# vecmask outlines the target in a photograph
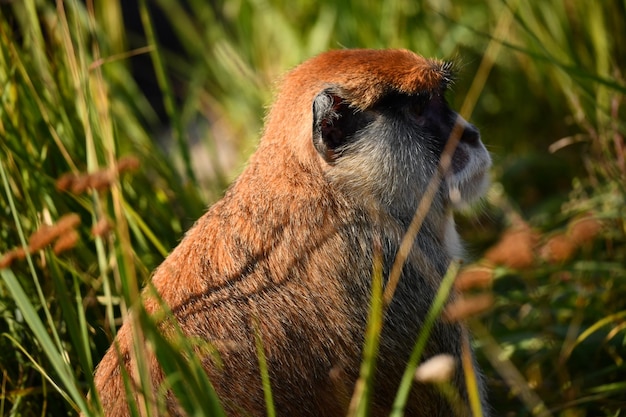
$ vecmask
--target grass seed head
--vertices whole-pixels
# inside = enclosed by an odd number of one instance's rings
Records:
[[[59,219],[55,225],[59,235],[69,230],[77,227],[80,223],[80,218],[78,214],[74,213],[70,213],[63,216]]]
[[[432,357],[422,363],[416,370],[414,377],[416,381],[424,383],[443,383],[451,380],[454,375],[457,365],[455,358],[451,355],[447,354],[440,354]]]
[[[469,297],[459,297],[447,306],[443,314],[443,319],[448,322],[455,322],[464,320],[470,317],[474,316],[487,310],[494,304],[494,298],[492,294],[486,293],[488,294],[482,294]]]
[[[53,248],[54,253],[57,255],[74,247],[78,241],[79,237],[78,232],[72,229],[67,232],[61,236],[59,238],[56,242]]]
[[[126,156],[119,159],[117,163],[117,168],[120,173],[128,171],[134,171],[138,169],[140,165],[139,159],[133,156]]]
[[[598,220],[589,216],[581,219],[570,222],[568,229],[571,240],[578,245],[581,245],[586,242],[592,241],[600,232],[602,225]]]
[[[88,187],[98,191],[102,191],[110,188],[111,184],[114,180],[114,175],[108,170],[100,170],[88,176]]]
[[[485,288],[491,285],[493,281],[493,269],[484,267],[470,267],[462,270],[456,278],[455,287],[458,291],[462,292],[477,288]]]
[[[92,227],[91,232],[93,236],[96,236],[101,237],[107,234],[112,230],[112,226],[110,222],[105,218],[103,217]]]
[[[29,248],[30,252],[35,252],[45,247],[54,241],[58,235],[56,231],[55,227],[49,225],[43,224],[29,237]]]
[[[2,269],[10,267],[12,263],[16,260],[25,258],[25,252],[22,247],[16,248],[10,251],[5,253],[0,259],[0,269]]]
[[[534,261],[534,248],[538,239],[537,235],[528,225],[524,224],[506,231],[498,243],[486,252],[485,258],[495,264],[507,266],[514,269],[524,269],[533,265]]]
[[[539,251],[540,257],[550,263],[556,264],[564,262],[570,259],[576,250],[576,245],[569,237],[564,234],[559,234],[550,238]]]
[[[84,175],[75,177],[71,184],[71,189],[72,193],[77,194],[81,194],[87,190],[89,186],[89,183],[90,179],[89,175]]]
[[[72,173],[67,173],[63,175],[58,179],[57,180],[55,186],[57,190],[62,191],[69,191],[72,187],[77,177]]]

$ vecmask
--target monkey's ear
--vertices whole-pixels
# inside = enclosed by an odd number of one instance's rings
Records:
[[[338,148],[347,143],[350,138],[356,131],[355,118],[355,110],[351,108],[346,100],[339,95],[331,88],[327,88],[319,93],[315,98],[312,105],[313,119],[313,145],[320,155],[328,162],[333,162],[338,156]]]

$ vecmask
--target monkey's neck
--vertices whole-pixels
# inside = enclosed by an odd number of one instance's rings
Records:
[[[441,260],[439,268],[447,267],[451,260],[461,256],[461,247],[451,211],[442,208],[443,206],[439,201],[435,201],[425,216],[412,208],[387,206],[379,206],[369,210],[368,215],[372,224],[376,225],[379,234],[399,246],[403,240],[414,236],[413,251],[418,252],[434,260]]]
[[[277,219],[285,225],[290,224],[300,230],[304,240],[311,229],[340,229],[346,225],[350,228],[368,229],[367,233],[362,230],[363,240],[375,235],[399,246],[410,228],[416,216],[415,209],[398,205],[384,206],[373,199],[351,197],[341,184],[334,184],[317,164],[308,164],[299,156],[284,148],[279,151],[271,147],[262,147],[257,154],[261,157],[252,159],[248,168],[241,178],[240,188],[233,195],[244,191],[251,196],[245,200],[253,205],[249,210],[258,214],[247,218],[263,219],[259,227],[266,227]],[[432,260],[437,260],[436,270],[445,272],[451,260],[461,255],[461,249],[451,210],[445,206],[441,191],[435,197],[427,213],[422,220],[413,246],[413,250]],[[362,243],[374,244],[370,241]]]

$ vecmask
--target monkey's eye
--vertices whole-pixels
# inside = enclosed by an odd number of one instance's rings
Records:
[[[409,105],[409,111],[412,115],[417,117],[421,116],[424,112],[426,108],[427,104],[427,100],[421,98],[417,98],[417,99],[411,101]]]
[[[430,94],[425,93],[421,94],[408,94],[396,92],[393,92],[388,94],[375,105],[374,110],[385,112],[392,112],[402,114],[413,119],[419,119],[428,107],[430,99]]]
[[[426,114],[429,104],[430,106],[430,101],[429,97],[420,95],[412,98],[408,104],[407,109],[409,113],[410,117],[417,121],[418,125],[424,125],[426,122],[425,112]]]

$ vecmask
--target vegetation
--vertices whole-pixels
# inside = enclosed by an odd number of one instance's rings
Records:
[[[486,315],[468,317],[495,411],[500,415],[619,416],[626,407],[626,187],[624,82],[626,2],[564,1],[467,0],[455,2],[392,0],[386,2],[250,0],[228,1],[76,1],[13,0],[0,4],[0,416],[99,415],[97,400],[84,397],[92,385],[91,373],[150,275],[191,224],[221,194],[254,148],[275,81],[288,69],[317,52],[340,47],[404,47],[428,56],[457,60],[460,73],[451,102],[478,125],[495,159],[493,184],[483,208],[460,221],[473,261],[459,282],[487,285],[494,306]],[[185,385],[173,377],[172,388],[193,415],[219,415],[219,401],[209,395],[210,385],[193,360],[182,360],[191,349],[185,339],[163,340],[147,317],[138,313],[142,334],[152,343],[168,375],[185,375]],[[364,372],[368,376],[375,356],[381,302],[374,296]],[[469,312],[483,299],[468,290]],[[355,406],[353,415],[365,415],[366,406]]]

